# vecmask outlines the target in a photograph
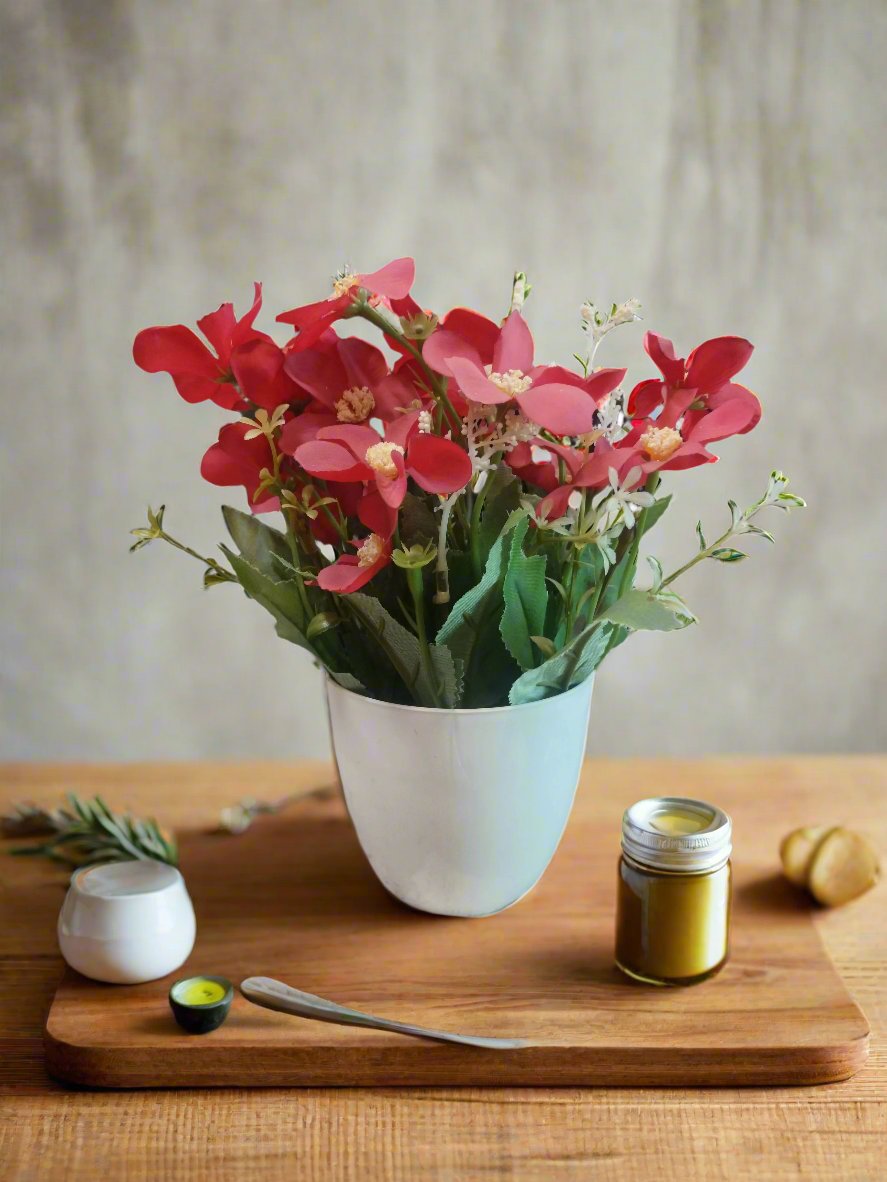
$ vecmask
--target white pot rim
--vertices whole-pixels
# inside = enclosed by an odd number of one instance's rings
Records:
[[[532,709],[552,704],[578,694],[588,688],[589,682],[593,681],[595,675],[594,671],[584,681],[564,692],[533,702],[494,707],[464,708],[428,707],[390,702],[350,690],[338,684],[328,672],[324,670],[328,692],[331,687],[339,693],[358,699],[375,707],[389,710],[428,714],[437,714],[448,717],[461,716],[495,715]]]

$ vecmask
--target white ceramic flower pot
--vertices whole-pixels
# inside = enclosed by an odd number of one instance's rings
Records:
[[[567,693],[529,705],[475,710],[445,710],[396,705],[355,694],[326,679],[332,741],[347,806],[363,850],[382,884],[402,902],[423,911],[452,916],[481,917],[505,910],[532,889],[546,869],[560,841],[570,813],[584,756],[593,678]]]

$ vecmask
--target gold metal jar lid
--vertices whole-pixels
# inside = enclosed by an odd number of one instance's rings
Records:
[[[622,847],[625,853],[635,861],[650,867],[675,872],[697,873],[715,869],[729,858],[732,847],[732,823],[727,814],[712,804],[687,798],[671,797],[641,799],[624,812],[622,828]]]

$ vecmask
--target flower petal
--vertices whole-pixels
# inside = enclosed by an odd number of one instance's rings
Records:
[[[358,460],[363,461],[365,455],[368,448],[380,442],[380,436],[373,428],[363,424],[352,424],[339,423],[335,425],[321,429],[318,433],[318,438],[325,441],[334,441],[348,448]]]
[[[357,555],[344,555],[339,557],[336,562],[322,569],[317,575],[317,583],[323,590],[338,594],[346,594],[356,591],[370,581],[390,560],[390,554],[384,554],[371,566],[361,567]]]
[[[410,256],[394,260],[375,272],[360,275],[360,285],[372,293],[391,299],[404,299],[409,293],[415,278],[415,262]]]
[[[296,448],[294,455],[295,461],[313,476],[335,481],[368,480],[372,472],[367,465],[356,459],[351,449],[338,442],[317,438]]]
[[[512,402],[511,396],[492,383],[478,367],[463,358],[453,357],[448,361],[452,374],[460,389],[467,399],[484,404],[499,404]]]
[[[284,353],[275,343],[257,337],[235,347],[231,353],[231,368],[242,394],[253,403],[270,411],[280,405],[300,399],[300,390],[284,370]]]
[[[231,345],[231,338],[236,322],[233,304],[229,302],[221,305],[216,311],[205,316],[197,321],[198,327],[213,347],[224,365],[230,353]]]
[[[742,385],[734,383],[728,383],[708,398],[707,405],[713,412],[728,402],[735,403],[744,407],[746,418],[746,425],[737,428],[734,433],[743,434],[753,429],[761,419],[762,411],[760,401],[752,391]],[[736,413],[738,422],[738,409]]]
[[[397,471],[397,475],[393,478],[385,476],[377,472],[372,472],[376,480],[377,489],[382,500],[393,509],[399,508],[403,501],[407,490],[407,479],[403,454],[393,450],[390,457]]]
[[[683,360],[676,357],[673,343],[669,339],[652,332],[646,332],[644,339],[644,348],[669,385],[678,386],[683,383],[685,372],[685,365]]]
[[[148,372],[184,373],[216,381],[223,375],[218,363],[207,347],[192,330],[183,325],[148,327],[137,334],[133,346],[133,359],[139,367]]]
[[[687,361],[686,385],[696,389],[702,394],[709,394],[718,390],[746,365],[753,351],[753,345],[743,338],[725,336],[707,341],[697,347],[690,355]]]
[[[558,435],[579,435],[593,430],[596,404],[586,391],[578,387],[561,383],[544,383],[532,387],[524,393],[517,396],[517,402],[526,417]]]
[[[519,311],[512,311],[505,319],[495,346],[492,364],[494,372],[503,373],[513,369],[526,373],[533,367],[534,351],[533,339],[529,328]]]
[[[377,488],[369,487],[360,501],[357,512],[358,519],[373,532],[384,538],[389,539],[393,534],[397,524],[397,509],[387,504],[381,497]]]
[[[338,421],[333,413],[320,410],[311,410],[307,412],[297,415],[285,424],[278,439],[279,450],[284,454],[292,456],[299,446],[315,439],[319,431],[323,428],[336,425]]]
[[[449,376],[454,376],[449,364],[451,358],[460,358],[468,362],[478,370],[482,372],[483,366],[481,355],[477,349],[460,335],[447,329],[438,328],[426,341],[422,351],[423,359],[436,372]]]
[[[594,400],[598,407],[603,406],[608,397],[622,382],[627,372],[626,368],[601,368],[590,375],[584,384],[586,390]]]
[[[356,336],[339,340],[337,351],[345,371],[348,387],[367,387],[371,389],[388,375],[388,365],[384,355],[378,348]]]
[[[407,454],[407,471],[421,488],[428,492],[441,494],[454,492],[464,487],[472,476],[471,460],[465,451],[453,441],[429,433],[417,433],[412,437]]]
[[[460,337],[480,355],[482,365],[491,364],[496,343],[499,336],[500,326],[490,319],[472,309],[458,306],[449,312],[441,320],[440,327]]]
[[[336,402],[348,384],[346,371],[337,349],[331,350],[316,347],[288,353],[285,357],[284,369],[292,379],[321,402],[332,410]]]

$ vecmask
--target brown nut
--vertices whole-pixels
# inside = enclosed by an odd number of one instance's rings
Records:
[[[835,828],[828,832],[815,849],[808,871],[808,886],[815,899],[825,906],[839,906],[863,894],[877,883],[880,875],[880,867],[877,853],[873,847],[864,837],[843,828]]]
[[[780,856],[785,876],[794,884],[804,887],[808,885],[809,870],[818,846],[830,831],[829,826],[815,826],[796,829],[787,835],[783,840],[780,847]]]

